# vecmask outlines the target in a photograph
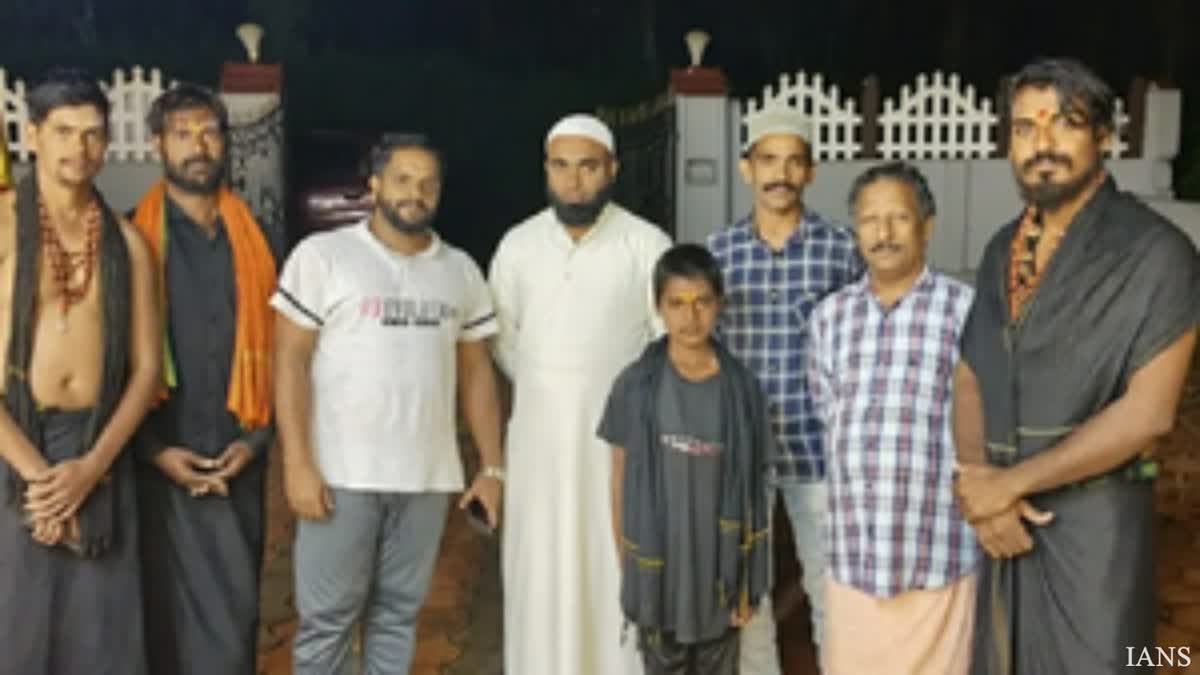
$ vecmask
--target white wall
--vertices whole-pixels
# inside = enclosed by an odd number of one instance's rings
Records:
[[[1147,199],[1147,204],[1173,222],[1189,235],[1198,247],[1200,247],[1200,202],[1189,202],[1160,199]]]
[[[162,168],[158,162],[140,161],[109,161],[96,180],[96,184],[112,209],[119,214],[123,214],[135,207],[152,183],[162,175]],[[13,168],[14,178],[18,180],[27,173],[32,165],[28,163],[15,163]]]

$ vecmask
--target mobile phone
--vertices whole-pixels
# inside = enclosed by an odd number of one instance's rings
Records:
[[[481,501],[477,498],[472,498],[464,509],[467,520],[471,527],[481,534],[488,535],[492,535],[494,531],[488,519],[487,511]]]

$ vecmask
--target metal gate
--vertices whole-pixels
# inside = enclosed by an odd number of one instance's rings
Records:
[[[675,107],[671,95],[664,93],[640,104],[622,108],[601,108],[596,114],[611,127],[615,135],[619,165],[615,188],[615,198],[618,203],[664,229],[671,237],[675,238],[675,176],[677,136]]]

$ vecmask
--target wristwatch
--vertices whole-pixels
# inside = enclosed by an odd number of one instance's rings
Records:
[[[493,478],[502,483],[505,483],[506,473],[503,467],[497,466],[485,466],[480,471],[480,476]]]

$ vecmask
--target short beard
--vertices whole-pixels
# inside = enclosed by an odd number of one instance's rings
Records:
[[[560,223],[568,227],[589,227],[595,224],[603,210],[612,199],[615,187],[614,181],[610,181],[607,185],[599,190],[591,200],[579,203],[569,203],[561,200],[553,190],[547,187],[547,197]]]
[[[430,230],[436,211],[430,210],[425,217],[415,220],[407,220],[400,214],[400,209],[381,204],[378,209],[384,220],[394,230],[399,233],[412,236],[423,234]]]
[[[208,196],[215,194],[220,188],[224,180],[225,170],[224,156],[213,162],[217,169],[207,179],[194,179],[185,174],[187,162],[178,167],[170,162],[164,161],[164,171],[167,182],[184,192],[195,195]],[[193,159],[189,162],[198,161]]]
[[[1017,181],[1022,199],[1040,211],[1053,212],[1082,195],[1095,181],[1104,170],[1103,163],[1098,160],[1084,172],[1077,177],[1067,182],[1058,184],[1042,180],[1039,175],[1032,184],[1027,182],[1018,174]]]

